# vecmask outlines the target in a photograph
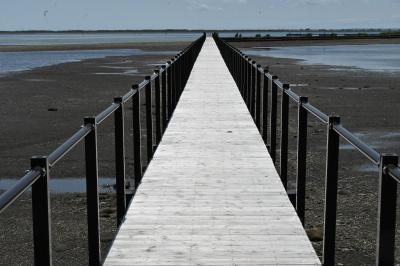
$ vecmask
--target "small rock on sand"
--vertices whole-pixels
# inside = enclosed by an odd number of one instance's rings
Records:
[[[306,229],[306,231],[307,235],[310,241],[314,242],[318,242],[323,240],[323,232],[322,227],[312,227],[308,229]]]

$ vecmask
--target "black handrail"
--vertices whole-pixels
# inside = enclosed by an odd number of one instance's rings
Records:
[[[7,208],[10,205],[16,200],[20,197],[19,196],[32,186],[33,183],[40,177],[42,173],[41,169],[31,169],[20,179],[18,181],[13,187],[1,194],[1,202],[0,207],[3,209]]]
[[[338,125],[334,125],[334,130],[341,136],[350,144],[358,150],[368,159],[373,163],[376,165],[379,165],[381,155],[376,151],[358,138],[340,124]]]
[[[189,77],[191,70],[205,40],[204,34],[175,56],[172,61],[156,69],[153,74],[139,84],[134,84],[131,90],[121,97],[114,98],[114,102],[95,117],[85,117],[83,126],[67,140],[47,156],[35,156],[31,158],[31,169],[12,187],[0,195],[0,213],[8,207],[28,189],[32,188],[34,259],[34,265],[52,265],[51,247],[50,204],[48,184],[50,177],[50,168],[55,166],[57,162],[83,140],[85,144],[86,178],[88,225],[89,265],[101,266],[99,224],[98,173],[97,138],[97,126],[114,114],[116,166],[117,221],[117,226],[121,224],[125,215],[127,207],[142,179],[141,152],[141,119],[146,119],[148,128],[147,140],[150,145],[146,146],[149,161],[162,138],[160,134],[155,143],[152,142],[153,108],[151,104],[152,100],[151,89],[161,94],[155,97],[156,122],[162,124],[155,126],[161,135],[166,128],[181,94]],[[133,109],[134,165],[134,183],[130,189],[132,193],[128,193],[126,188],[124,126],[124,104],[132,98]],[[143,88],[147,95],[146,110],[144,117],[140,111],[139,93]],[[156,80],[162,80],[162,82],[152,82]],[[170,98],[172,93],[175,98]]]
[[[71,137],[50,154],[49,154],[48,158],[49,166],[52,167],[65,155],[72,149],[81,141],[86,137],[86,135],[90,133],[91,129],[90,127],[86,126],[81,126],[83,127],[79,130]],[[1,209],[1,204],[0,206],[0,211]]]
[[[268,73],[268,68],[257,67],[255,72],[253,66],[257,63],[238,49],[220,38],[214,32],[213,37],[226,63],[261,134],[274,162],[276,158],[277,110],[277,89],[281,90],[281,96],[280,165],[280,176],[285,189],[287,184],[288,138],[288,99],[292,99],[298,107],[298,125],[296,193],[291,199],[299,217],[304,226],[305,195],[307,142],[307,114],[311,114],[327,126],[327,151],[325,184],[323,258],[324,265],[334,265],[335,256],[336,214],[339,153],[339,138],[341,137],[354,147],[369,160],[379,168],[379,194],[376,260],[376,265],[393,265],[394,261],[396,208],[397,185],[400,181],[400,169],[398,165],[399,156],[390,154],[381,154],[362,141],[342,125],[339,117],[325,114],[309,102],[307,97],[298,95],[291,90],[288,84],[281,83],[277,76]],[[264,77],[263,91],[258,81],[258,76]],[[271,91],[271,99],[267,96]],[[253,105],[260,105],[254,109]]]

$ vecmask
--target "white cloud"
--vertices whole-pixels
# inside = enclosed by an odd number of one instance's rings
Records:
[[[186,0],[185,2],[187,3],[187,7],[189,10],[202,11],[219,11],[223,10],[223,5],[220,4],[222,3],[226,4],[239,3],[243,4],[247,3],[247,0],[226,0],[218,1],[190,0]]]
[[[222,0],[223,3],[227,3],[242,4],[246,4],[249,2],[246,0]]]

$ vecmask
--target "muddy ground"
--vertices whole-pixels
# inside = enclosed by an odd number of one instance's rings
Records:
[[[20,178],[30,166],[29,158],[34,155],[47,155],[73,134],[82,125],[84,116],[92,116],[98,114],[112,103],[113,97],[123,95],[129,91],[132,84],[141,82],[145,75],[151,75],[155,67],[163,64],[189,44],[179,43],[137,44],[132,47],[150,51],[171,51],[165,55],[154,55],[111,57],[62,64],[9,74],[0,78],[0,115],[2,119],[0,129],[0,156],[2,160],[0,178]],[[54,265],[87,265],[87,242],[86,197],[85,193],[51,193],[51,204],[53,248]],[[32,225],[30,192],[28,191],[0,215],[0,265],[32,265],[33,254],[32,245]],[[115,177],[115,167],[113,115],[98,127],[99,177]],[[102,193],[100,199],[101,235],[102,253],[104,258],[116,233],[116,212],[115,193]],[[50,171],[51,178],[85,177],[83,144],[81,142]],[[128,178],[133,177],[132,104],[130,100],[125,106],[126,173]],[[142,119],[142,145],[146,139],[145,119]],[[141,95],[142,113],[145,109],[145,98],[142,90]],[[115,48],[114,46],[108,47],[104,45],[100,48]],[[145,149],[142,157],[146,158]],[[147,163],[144,159],[143,166]]]
[[[111,103],[113,97],[126,93],[133,83],[140,82],[145,75],[151,74],[154,66],[165,62],[174,54],[166,56],[154,55],[92,59],[40,68],[0,77],[0,115],[2,119],[0,129],[0,157],[2,161],[0,172],[0,177],[19,178],[29,166],[29,158],[33,155],[47,154],[73,134],[82,124],[83,117],[97,114]],[[400,75],[366,70],[338,67],[315,65],[303,65],[299,60],[270,58],[254,58],[259,63],[270,68],[271,72],[279,76],[281,80],[292,84],[293,89],[300,95],[309,96],[310,102],[326,113],[340,115],[345,126],[380,152],[400,152],[399,114],[400,100]],[[374,265],[376,228],[377,192],[377,172],[359,153],[343,142],[340,151],[340,166],[337,235],[337,263],[344,265]],[[52,193],[52,210],[54,265],[87,265],[85,194],[74,193],[56,194]],[[315,235],[314,247],[321,255],[320,229],[323,223],[323,212],[326,130],[320,123],[310,117],[308,131],[308,154],[306,216],[306,228],[313,228]],[[0,216],[0,265],[32,265],[31,202],[28,192]],[[99,176],[114,177],[114,137],[111,117],[99,129]],[[105,254],[116,230],[114,194],[103,194],[101,198],[101,213],[103,254]],[[51,176],[64,178],[84,176],[83,147],[79,145],[52,170]],[[296,165],[295,155],[296,135],[296,107],[292,103],[290,121],[290,144],[289,177],[294,180]],[[131,106],[128,102],[126,109],[127,176],[132,177],[132,151]],[[151,50],[181,50],[187,44],[175,43],[141,48]],[[269,46],[265,43],[245,44],[235,43],[238,47]],[[126,73],[127,69],[134,71]]]

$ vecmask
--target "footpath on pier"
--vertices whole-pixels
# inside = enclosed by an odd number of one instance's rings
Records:
[[[170,122],[138,189],[105,262],[106,265],[320,265],[320,262],[287,195],[261,136],[249,113],[236,85],[225,64],[213,39],[207,38],[200,53]]]

